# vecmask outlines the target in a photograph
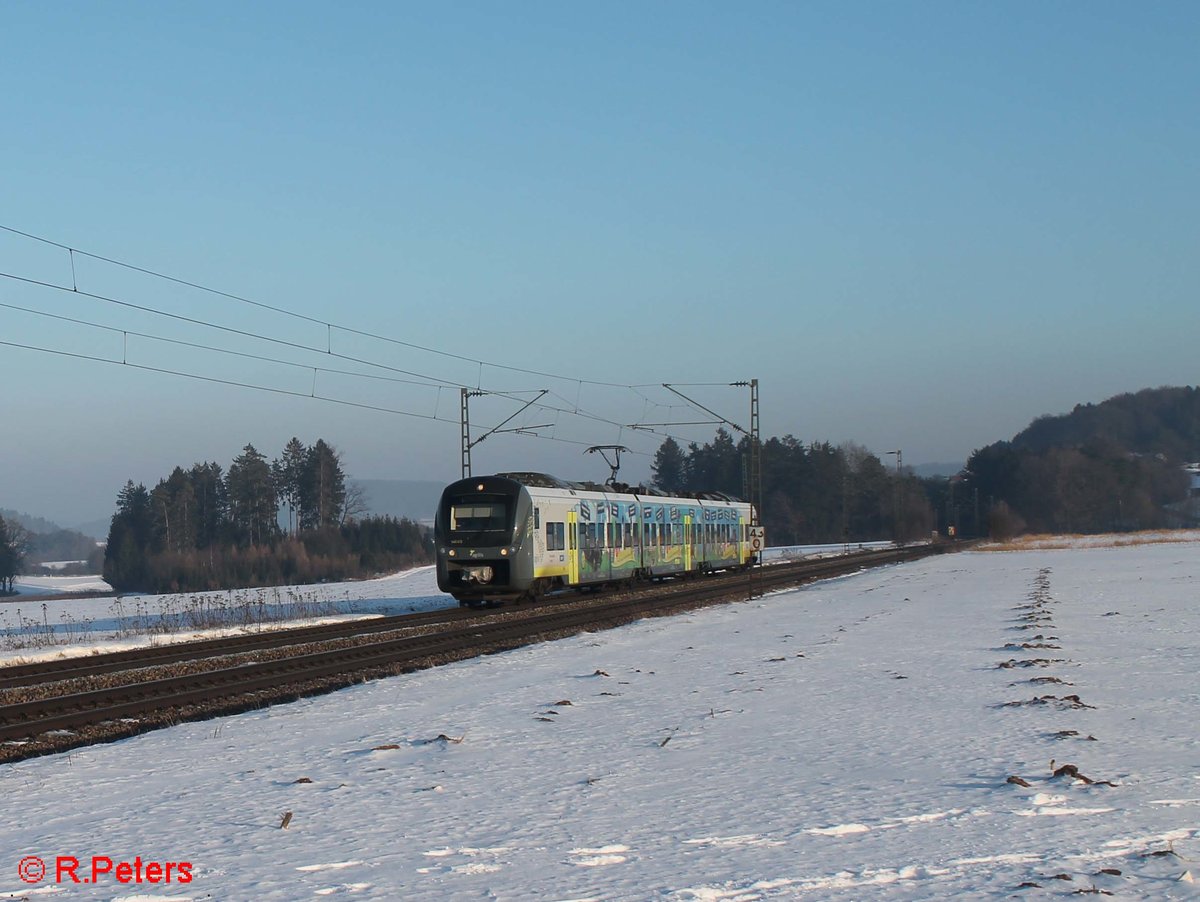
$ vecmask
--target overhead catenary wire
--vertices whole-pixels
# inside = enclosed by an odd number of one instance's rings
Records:
[[[503,370],[570,382],[615,388],[632,388],[630,384],[586,379],[497,363],[421,345],[373,332],[339,324],[245,297],[113,258],[85,251],[70,245],[0,224],[0,230],[67,251],[72,257],[77,254],[129,270],[290,317],[356,335],[448,358]],[[644,383],[637,387],[651,387],[652,383]]]
[[[130,336],[305,370],[344,376],[440,389],[445,387],[466,388],[465,384],[446,381],[431,381],[433,377],[422,379],[403,379],[320,366],[240,351],[113,326],[18,305],[0,302],[0,307],[33,315],[106,331],[123,335],[126,339]],[[306,350],[410,375],[415,375],[408,371],[346,355],[321,351],[317,348],[205,322],[160,311],[141,305],[132,305],[137,309],[183,320],[189,323],[207,325],[243,336],[281,344],[295,349]],[[623,425],[614,420],[577,408],[572,409],[536,402],[529,406],[557,413],[564,413],[619,428]],[[490,390],[486,393],[516,401],[521,394],[529,394],[530,390]],[[64,287],[16,277],[34,284],[66,290]],[[85,292],[71,292],[84,296],[107,301],[111,299]],[[90,360],[108,359],[84,355],[67,354]],[[567,404],[572,403],[557,392],[551,393]],[[34,346],[20,346],[31,350],[54,351]],[[224,384],[236,384],[227,380],[213,379]],[[122,363],[127,361],[127,354],[123,351]],[[163,371],[185,375],[172,370]],[[124,301],[113,301],[124,306]]]
[[[365,373],[319,366],[199,343],[113,326],[8,303],[0,302],[0,308],[9,309],[37,316],[148,340],[217,353],[317,372],[440,389],[448,386],[443,383]]]
[[[203,375],[98,356],[32,345],[0,339],[0,346],[9,347],[124,367],[148,372],[182,377],[204,382],[311,400],[381,413],[454,424],[459,422],[432,414],[428,414],[353,401],[312,393],[308,393]],[[514,431],[513,434],[583,447],[589,446],[589,442],[552,436],[537,435],[527,432]],[[640,456],[651,456],[646,452],[633,451]]]
[[[639,389],[657,387],[663,383],[622,383],[569,376],[503,364],[433,348],[300,313],[124,261],[90,252],[0,223],[0,230],[68,252],[72,277],[71,287],[2,271],[0,277],[37,286],[65,292],[202,327],[307,352],[327,355],[349,362],[413,377],[411,384],[438,388],[445,387],[466,388],[463,383],[333,351],[334,330],[478,366],[477,386],[482,386],[484,367],[576,383],[576,400],[572,402],[558,392],[550,392],[569,407],[540,403],[527,405],[559,414],[563,413],[616,427],[619,435],[626,427],[679,440],[685,440],[659,429],[696,424],[690,422],[627,424],[585,410],[580,404],[583,385],[630,390],[651,405],[672,409],[676,405],[663,405],[650,399]],[[74,258],[76,254],[138,273],[324,327],[327,345],[323,348],[211,322],[79,289]],[[317,372],[406,383],[410,380],[392,379],[240,352],[61,317],[57,318],[124,333],[126,341],[130,335],[314,371],[314,391],[305,394],[156,367],[121,362],[145,371],[169,373],[221,384],[291,394],[392,413],[451,422],[437,417],[380,406],[320,397],[314,392]],[[113,363],[110,359],[6,342],[9,346]],[[495,395],[515,400],[522,391],[488,391]],[[539,438],[586,445],[593,444],[537,434]],[[11,305],[0,305],[40,315],[53,315]],[[689,385],[727,385],[731,383],[678,383]]]
[[[290,348],[329,356],[355,363],[379,368],[424,380],[426,384],[460,388],[470,387],[464,383],[396,367],[368,359],[336,352],[330,349],[283,339],[167,311],[121,299],[41,280],[0,271],[0,277],[116,305],[173,320],[220,331],[237,336],[270,343]],[[588,412],[555,391],[555,396],[572,407],[562,408],[541,404],[537,408],[562,412],[619,427],[624,424]],[[588,384],[637,390],[651,385],[625,386],[608,383],[592,382]],[[517,392],[488,390],[490,394],[511,398]],[[81,324],[93,325],[99,328],[113,328],[76,320]],[[49,315],[23,307],[26,312]],[[195,345],[218,351],[225,350],[209,346]],[[142,333],[146,337],[166,339]],[[130,330],[120,329],[128,334],[135,334]],[[312,365],[296,364],[308,368]],[[473,359],[470,362],[484,364]]]

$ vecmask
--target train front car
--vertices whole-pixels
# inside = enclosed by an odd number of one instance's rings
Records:
[[[452,483],[443,492],[435,518],[435,537],[437,548],[437,578],[439,589],[453,596],[463,605],[479,605],[517,599],[527,594],[533,580],[532,511],[529,495],[521,483],[498,475],[465,479]]]

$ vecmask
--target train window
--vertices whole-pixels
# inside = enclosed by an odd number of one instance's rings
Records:
[[[505,499],[497,496],[472,496],[450,503],[450,531],[493,531],[508,529],[508,506]]]
[[[540,529],[540,508],[534,507],[534,529]]]

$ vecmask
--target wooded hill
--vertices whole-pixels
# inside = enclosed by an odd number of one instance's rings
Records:
[[[1013,438],[1012,445],[1017,448],[1040,452],[1053,448],[1083,447],[1101,440],[1125,452],[1162,455],[1174,462],[1200,462],[1200,387],[1164,387],[1119,395],[1097,404],[1079,404],[1068,414],[1039,417]]]
[[[973,452],[959,488],[979,499],[991,516],[993,532],[1012,533],[1027,529],[1039,532],[1105,532],[1192,525],[1178,505],[1187,497],[1188,479],[1181,469],[1182,464],[1200,459],[1200,389],[1167,387],[1119,395],[1098,404],[1077,405],[1069,415],[1039,417],[1009,442],[999,442]]]

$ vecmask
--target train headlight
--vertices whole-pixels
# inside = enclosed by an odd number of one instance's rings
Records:
[[[451,548],[447,553],[449,557],[455,557],[456,555],[456,549]]]
[[[509,549],[503,547],[500,551],[501,556],[507,556],[509,552]]]

